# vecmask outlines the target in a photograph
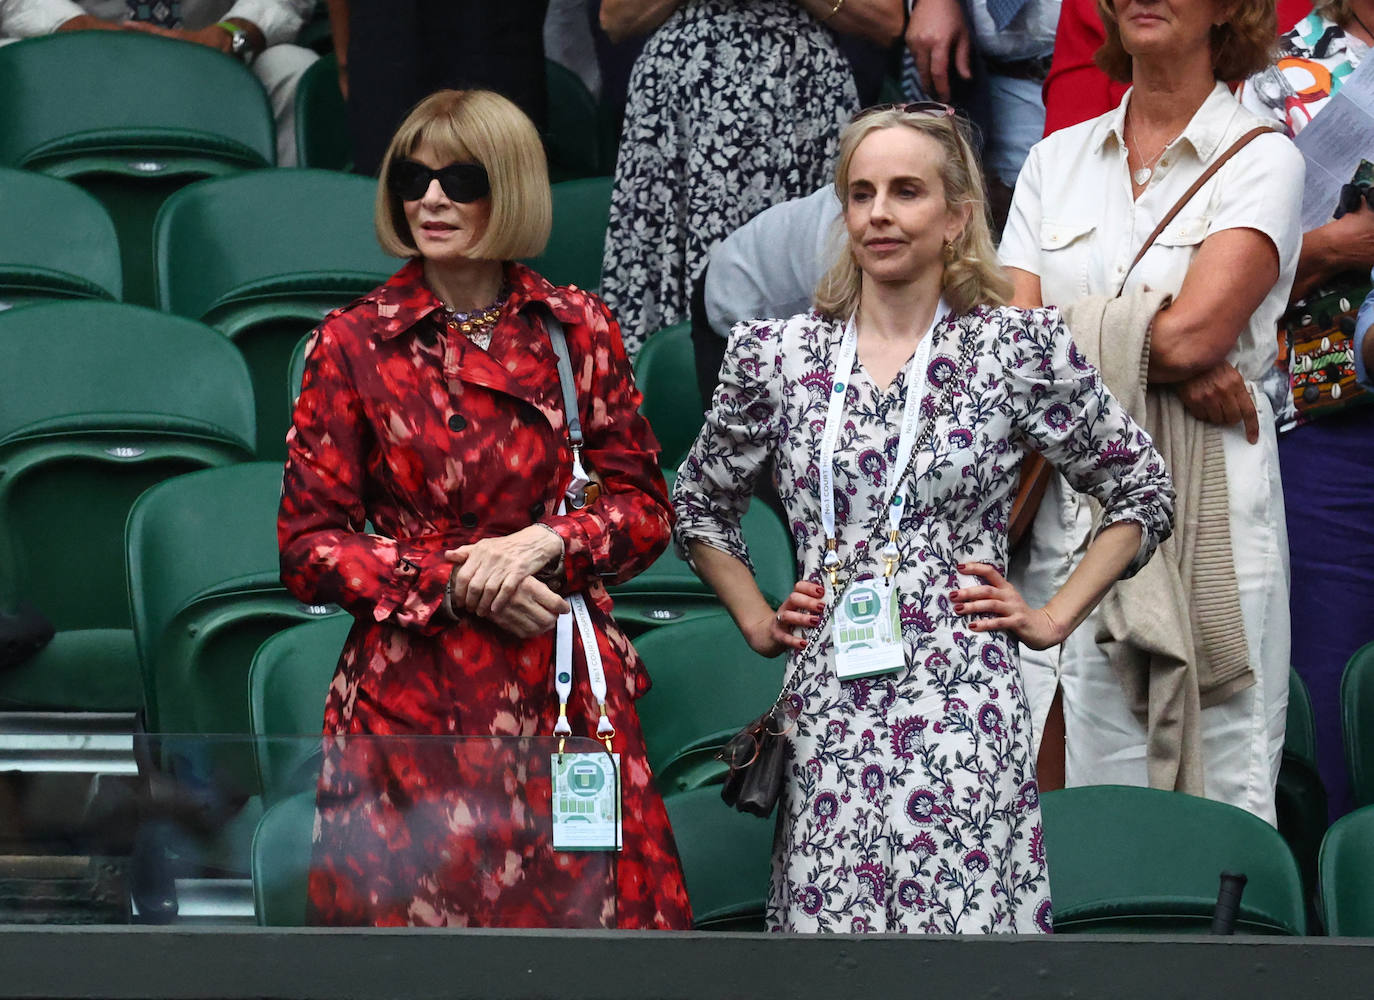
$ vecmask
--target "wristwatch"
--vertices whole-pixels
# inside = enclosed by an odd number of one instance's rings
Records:
[[[248,33],[241,27],[229,21],[219,21],[216,26],[226,31],[231,37],[231,43],[230,54],[247,64],[251,62],[255,54],[250,43]]]

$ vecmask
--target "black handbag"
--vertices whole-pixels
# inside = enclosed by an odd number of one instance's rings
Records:
[[[721,792],[722,799],[729,805],[743,812],[766,818],[773,812],[781,791],[787,752],[786,734],[795,723],[795,718],[780,700],[738,733],[718,752],[717,758],[729,764],[729,773]]]

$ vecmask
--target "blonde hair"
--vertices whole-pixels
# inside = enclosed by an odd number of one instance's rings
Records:
[[[546,157],[534,124],[515,104],[494,92],[479,90],[441,90],[424,99],[410,113],[394,135],[382,161],[373,218],[379,242],[385,251],[400,258],[418,255],[401,199],[390,192],[387,179],[393,162],[412,155],[422,144],[429,144],[442,162],[475,162],[486,168],[490,181],[491,211],[486,231],[470,252],[474,259],[506,260],[533,257],[543,252],[551,230],[552,210]]]
[[[1277,17],[1275,0],[1237,0],[1225,23],[1212,27],[1210,41],[1214,79],[1224,81],[1244,80],[1272,64],[1277,42]],[[1111,0],[1095,0],[1105,31],[1105,40],[1094,56],[1094,63],[1114,81],[1129,83],[1132,79],[1132,56],[1125,51]]]
[[[941,291],[955,314],[963,314],[979,305],[1005,305],[1012,295],[1012,282],[998,261],[991,234],[983,176],[963,121],[959,118],[892,108],[861,115],[842,130],[835,174],[835,190],[842,204],[848,204],[849,169],[856,149],[866,136],[881,129],[904,126],[935,139],[943,153],[940,171],[946,205],[951,210],[969,207],[968,222],[952,242],[952,261],[945,264]],[[834,264],[820,281],[815,294],[815,309],[833,319],[848,320],[858,308],[863,276],[847,239]]]

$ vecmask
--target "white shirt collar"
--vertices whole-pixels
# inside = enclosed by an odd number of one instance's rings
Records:
[[[1187,141],[1201,162],[1209,160],[1226,134],[1234,113],[1241,108],[1224,82],[1216,81],[1212,90],[1175,141]],[[1118,148],[1124,148],[1124,135],[1126,112],[1135,88],[1130,88],[1117,107],[1099,119],[1091,140],[1091,148],[1100,153],[1109,138],[1114,138]]]

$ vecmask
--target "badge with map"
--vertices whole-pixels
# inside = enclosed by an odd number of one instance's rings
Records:
[[[839,598],[833,617],[832,628],[837,676],[842,680],[864,677],[895,671],[905,666],[905,656],[901,641],[897,603],[891,582],[884,578],[853,582]]]
[[[553,846],[556,851],[619,851],[622,845],[619,775],[620,755],[601,753],[551,754]]]

